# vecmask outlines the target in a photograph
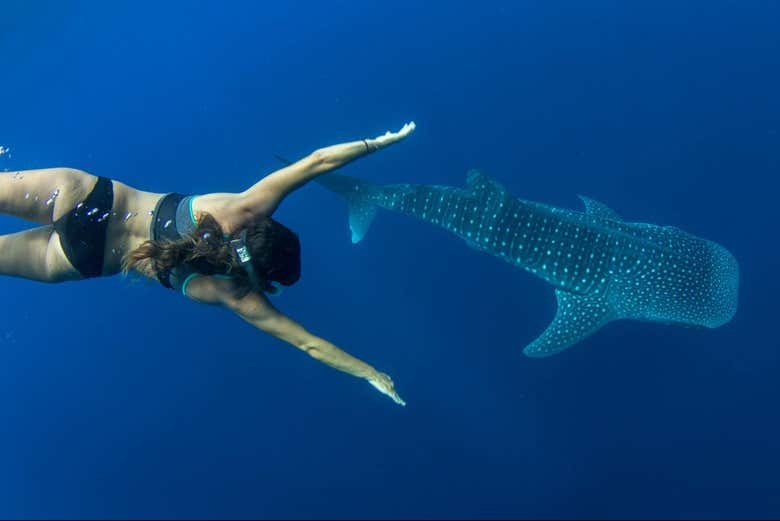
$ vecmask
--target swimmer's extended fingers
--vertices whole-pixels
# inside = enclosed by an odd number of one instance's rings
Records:
[[[415,122],[408,122],[398,132],[391,132],[389,131],[371,140],[367,140],[371,142],[370,143],[378,148],[382,148],[402,140],[404,139],[415,130],[416,126]]]
[[[378,372],[368,378],[369,383],[379,391],[392,399],[397,405],[406,406],[406,402],[399,395],[394,388],[394,384],[391,378],[386,374]]]

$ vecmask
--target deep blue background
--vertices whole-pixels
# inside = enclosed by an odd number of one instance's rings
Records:
[[[0,169],[73,166],[148,190],[194,192],[241,190],[275,167],[274,152],[296,158],[327,144],[379,134],[414,118],[419,129],[408,141],[343,169],[379,183],[413,182],[461,185],[469,168],[480,167],[520,197],[576,208],[578,192],[603,200],[630,220],[675,225],[728,246],[742,263],[740,310],[732,323],[715,331],[617,322],[563,355],[540,361],[523,358],[520,350],[543,330],[555,312],[551,287],[433,227],[383,212],[362,244],[351,246],[342,201],[314,185],[290,197],[277,215],[301,234],[305,277],[276,303],[310,329],[391,374],[410,406],[401,409],[363,383],[316,363],[222,311],[198,305],[154,285],[118,277],[52,286],[5,278],[0,287],[0,517],[552,517],[767,517],[780,515],[780,462],[777,199],[780,168],[780,8],[775,0],[643,1],[461,1],[101,2],[5,0],[0,6],[0,141],[13,155],[0,157]],[[16,230],[25,224],[3,216],[0,231]]]

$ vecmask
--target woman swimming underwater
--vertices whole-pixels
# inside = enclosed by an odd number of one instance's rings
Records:
[[[302,159],[268,175],[242,193],[213,193],[201,195],[163,194],[140,191],[118,181],[69,168],[59,168],[0,173],[0,211],[44,226],[0,237],[0,274],[51,283],[114,275],[133,270],[200,303],[225,306],[257,328],[299,348],[317,360],[346,373],[364,379],[399,404],[406,405],[395,390],[391,378],[325,340],[314,335],[271,305],[265,293],[276,293],[279,284],[289,286],[300,278],[300,246],[297,235],[271,217],[285,197],[311,180],[363,156],[404,139],[416,128],[412,121],[397,132],[387,132],[383,136],[321,148]]]

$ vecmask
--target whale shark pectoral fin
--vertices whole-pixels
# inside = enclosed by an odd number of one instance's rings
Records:
[[[478,241],[468,238],[463,238],[463,239],[467,245],[469,247],[477,251],[483,252],[487,249],[478,242]]]
[[[607,301],[600,296],[584,295],[586,296],[577,295],[561,290],[556,290],[558,308],[554,320],[541,336],[523,350],[526,356],[537,358],[550,356],[564,350],[594,333],[607,323],[616,318],[616,314]]]
[[[609,219],[621,222],[623,221],[619,214],[605,204],[591,198],[579,194],[579,197],[585,205],[587,214],[607,219]]]

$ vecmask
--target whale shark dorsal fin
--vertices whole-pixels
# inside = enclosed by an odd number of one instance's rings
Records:
[[[618,213],[603,203],[591,198],[581,195],[577,196],[581,199],[585,206],[587,214],[603,218],[622,222],[623,220]]]
[[[617,317],[617,315],[606,299],[600,296],[588,295],[578,295],[561,290],[556,290],[558,308],[554,320],[541,336],[523,350],[526,356],[537,358],[550,356],[562,351],[586,338]]]
[[[507,190],[498,181],[476,169],[468,170],[467,177],[467,185],[470,190],[476,193],[484,192],[497,193],[503,193]]]

